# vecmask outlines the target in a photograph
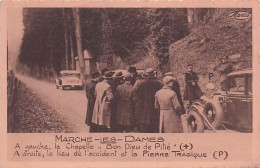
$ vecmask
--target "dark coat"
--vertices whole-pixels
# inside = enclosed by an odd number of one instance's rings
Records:
[[[124,84],[118,86],[115,94],[114,99],[116,107],[116,123],[119,125],[123,125],[132,126],[134,123],[134,105],[133,96],[134,88],[131,84],[131,83],[126,81]]]
[[[90,125],[92,120],[94,106],[96,98],[95,95],[95,87],[97,83],[96,81],[91,80],[87,82],[86,87],[86,96],[88,100],[87,107],[87,113],[85,123],[88,125]]]
[[[232,73],[232,65],[230,63],[226,62],[227,63],[222,63],[219,65],[219,69],[218,69],[220,76],[220,82],[225,82],[227,80],[227,76],[231,71]]]
[[[111,132],[115,132],[116,130],[117,125],[116,124],[116,100],[113,100],[110,105],[111,107]],[[109,83],[111,86],[112,91],[113,95],[114,95],[116,91],[118,86],[122,84],[122,78],[117,78],[115,79],[114,79],[110,81],[109,82]]]
[[[184,105],[183,103],[181,94],[180,89],[179,83],[176,79],[175,81],[174,79],[173,84],[172,90],[176,93],[177,97],[180,107],[181,110],[180,111],[179,116],[181,114],[185,114],[185,110]]]
[[[154,79],[144,79],[135,89],[135,97],[136,107],[135,116],[136,124],[142,124],[150,126],[157,128],[159,127],[159,111],[155,109],[155,104],[154,106],[155,101],[154,99],[156,92],[162,88],[162,83]]]
[[[193,72],[186,72],[185,75],[185,81],[186,83],[184,95],[184,100],[188,100],[190,101],[200,99],[201,95],[202,97],[202,92],[200,88],[197,83],[198,82],[198,78],[197,73],[192,71]]]
[[[110,86],[111,84],[112,93],[115,94],[117,87],[122,84],[122,79],[120,78],[116,79],[114,79],[110,81],[109,82]]]
[[[219,69],[218,69],[220,76],[220,82],[221,90],[223,91],[227,90],[228,86],[228,83],[227,76],[231,71],[232,73],[232,65],[230,63],[226,62],[227,63],[222,63],[219,65]]]

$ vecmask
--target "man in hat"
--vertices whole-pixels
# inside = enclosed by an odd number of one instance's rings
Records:
[[[222,60],[218,67],[218,71],[220,75],[220,83],[221,91],[226,91],[228,86],[226,85],[228,85],[227,76],[230,72],[232,72],[233,69],[231,64],[228,61],[228,57],[224,56],[222,56]]]
[[[119,85],[123,84],[123,75],[121,71],[116,72],[113,76],[113,78],[114,79],[110,80],[109,84],[111,85],[111,87],[113,95],[115,94],[116,90]],[[114,99],[111,103],[111,132],[115,132],[116,130],[116,103]]]
[[[136,126],[138,127],[138,131],[142,133],[154,133],[159,132],[158,127],[159,129],[159,111],[156,110],[154,104],[154,97],[156,92],[162,88],[162,86],[161,82],[160,82],[154,78],[154,69],[150,68],[149,68],[145,71],[144,75],[144,79],[135,90],[135,101],[136,105],[135,118]]]
[[[179,83],[174,77],[174,74],[171,72],[167,72],[169,73],[165,73],[164,76],[165,77],[169,76],[172,77],[173,77],[173,81],[171,82],[173,82],[172,89],[176,94],[178,99],[178,101],[180,105],[181,109],[181,113],[184,114],[185,112],[185,110],[181,95]]]
[[[129,74],[130,72],[132,76],[131,81],[130,81],[132,86],[134,86],[134,85],[136,81],[137,76],[138,76],[136,67],[134,66],[130,66],[128,70]]]
[[[103,77],[103,81],[96,84],[95,92],[96,98],[93,112],[92,123],[96,124],[97,126],[97,132],[106,132],[110,131],[111,111],[111,107],[110,105],[113,98],[113,95],[111,87],[109,83],[110,79],[111,81],[112,79],[113,72],[109,71],[105,72],[105,73]]]
[[[108,68],[105,68],[101,69],[100,81],[103,81],[103,77],[108,70],[109,72]]]
[[[140,71],[141,72],[137,72],[137,75],[136,80],[134,86],[134,88],[137,88],[142,81],[143,81],[144,77],[143,78],[144,72]]]
[[[185,74],[185,80],[186,84],[184,94],[184,100],[188,100],[190,105],[193,101],[198,99],[202,96],[202,92],[199,86],[198,85],[198,78],[197,73],[193,71],[193,65],[191,64],[188,65],[188,70]]]
[[[129,132],[132,130],[134,123],[134,102],[133,98],[134,88],[130,83],[132,76],[129,72],[128,74],[125,74],[124,77],[125,82],[121,85],[118,86],[115,94],[114,99],[116,107],[116,120],[117,132]]]
[[[87,82],[86,87],[86,96],[88,101],[87,106],[87,113],[85,122],[89,127],[90,125],[90,132],[95,132],[95,124],[92,123],[92,119],[94,106],[96,98],[95,95],[95,88],[97,83],[100,79],[100,76],[98,72],[95,72],[91,74],[91,79]]]
[[[179,115],[180,114],[176,111],[181,109],[177,99],[177,94],[172,90],[175,80],[172,76],[165,76],[163,80],[164,85],[163,88],[156,92],[155,97],[155,108],[160,110],[160,117],[159,132],[162,133],[180,133],[178,121],[179,120],[177,115]]]
[[[112,88],[113,94],[114,94],[116,90],[119,85],[123,84],[123,75],[121,71],[119,71],[115,73],[113,77],[113,81],[112,79],[110,82]]]

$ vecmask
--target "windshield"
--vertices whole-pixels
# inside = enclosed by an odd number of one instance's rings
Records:
[[[234,77],[230,77],[229,80],[229,91],[231,92],[244,93],[246,88],[245,80],[245,76],[236,76]]]
[[[80,78],[80,74],[78,73],[64,73],[60,75],[63,77],[76,77]]]

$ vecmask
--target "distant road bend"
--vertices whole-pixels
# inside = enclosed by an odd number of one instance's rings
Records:
[[[55,84],[42,81],[27,76],[23,76],[16,73],[16,77],[29,88],[33,90],[35,92],[39,94],[39,95],[43,100],[45,102],[53,108],[68,121],[68,123],[72,125],[73,126],[75,131],[79,133],[84,133],[89,132],[89,128],[85,123],[87,101],[84,90],[62,90],[56,89]]]

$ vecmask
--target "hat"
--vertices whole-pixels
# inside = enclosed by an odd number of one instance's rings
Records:
[[[112,75],[113,77],[114,72],[110,71],[106,71],[103,77],[105,79],[112,79]]]
[[[165,76],[172,76],[173,78],[174,74],[172,72],[168,72],[163,75]]]
[[[222,56],[222,59],[228,59],[228,57],[226,56]]]
[[[165,86],[166,85],[170,83],[170,82],[176,80],[171,76],[167,76],[163,78],[163,82]]]
[[[128,73],[124,75],[124,79],[127,81],[128,81],[132,78],[132,74],[130,73]]]
[[[94,78],[92,79],[99,77],[99,72],[95,72],[91,74],[91,78]]]
[[[135,66],[131,66],[128,68],[128,72],[133,73],[137,72],[137,70]]]
[[[118,72],[117,72],[114,74],[115,78],[122,78],[123,76],[122,72],[120,71]]]
[[[153,68],[149,68],[145,71],[144,75],[146,76],[150,76],[154,75],[154,69]]]

